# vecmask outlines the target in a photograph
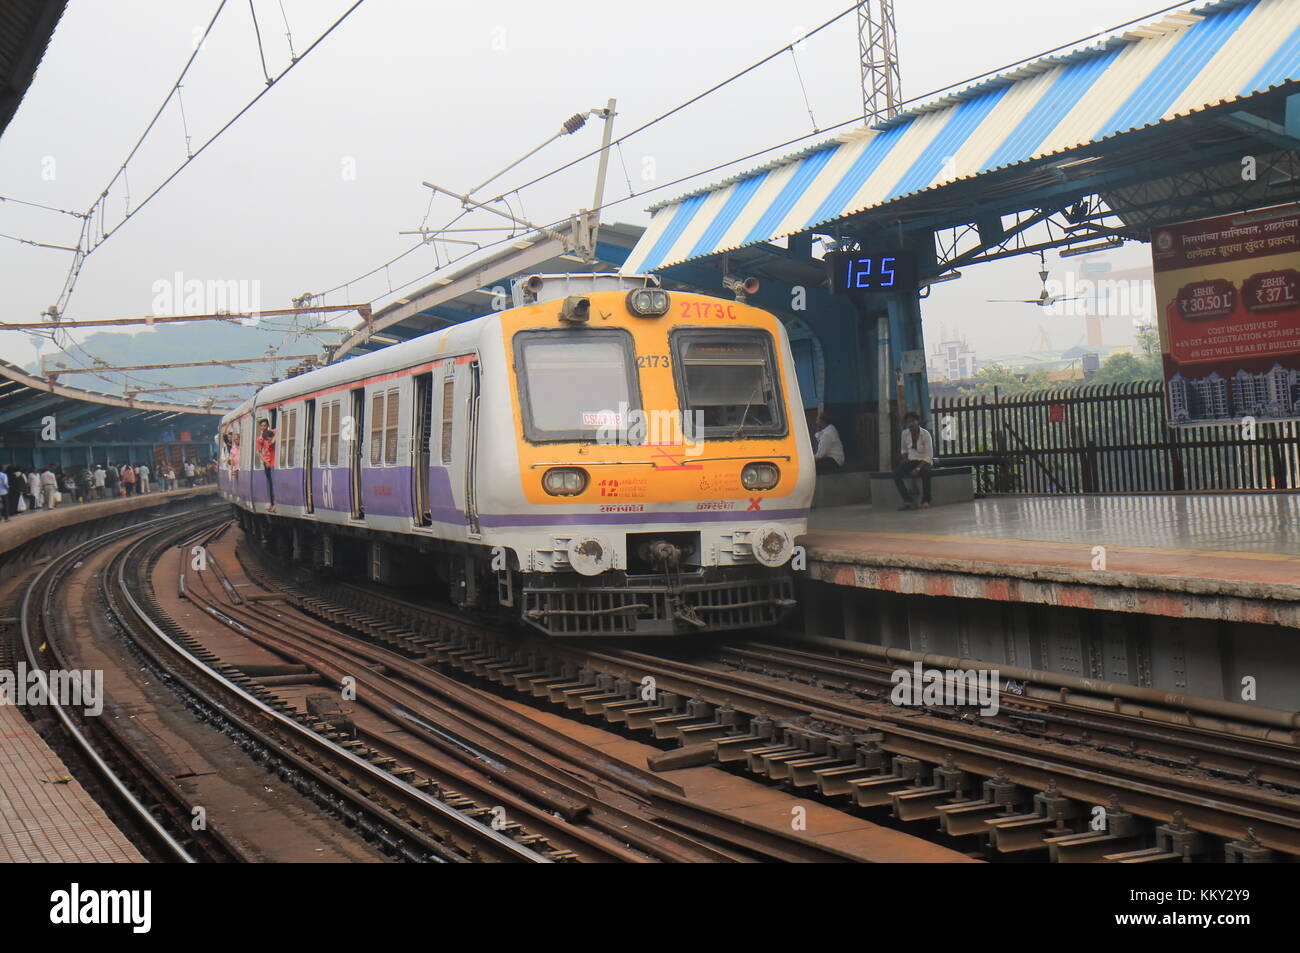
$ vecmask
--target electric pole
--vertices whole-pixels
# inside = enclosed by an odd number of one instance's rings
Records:
[[[871,126],[892,117],[897,113],[901,95],[901,86],[893,5],[893,0],[862,0],[858,7],[858,41],[860,57],[860,75],[865,119]]]

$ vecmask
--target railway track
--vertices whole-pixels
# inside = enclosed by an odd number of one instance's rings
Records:
[[[49,706],[62,734],[98,783],[98,789],[112,802],[117,814],[152,858],[172,862],[227,861],[238,859],[238,853],[215,832],[191,830],[192,810],[181,791],[146,759],[139,757],[110,719],[89,717],[76,706],[63,704],[51,697]],[[107,532],[71,548],[45,565],[28,583],[22,595],[19,622],[19,650],[29,669],[48,673],[69,670],[60,642],[68,636],[56,601],[60,585],[87,555],[103,547],[118,545],[140,533],[159,532],[187,522],[194,517],[182,513]]]
[[[494,807],[528,838],[539,838],[566,851],[565,859],[636,862],[842,861],[860,858],[799,838],[755,831],[687,810],[684,791],[657,775],[603,754],[480,691],[431,668],[418,635],[403,636],[396,626],[376,622],[361,640],[354,632],[358,619],[273,579],[241,552],[240,561],[246,574],[266,588],[263,592],[243,596],[220,561],[209,552],[208,573],[185,575],[180,584],[185,598],[213,618],[266,649],[302,665],[329,685],[354,685],[357,703],[383,719],[382,727],[355,722],[346,731],[402,771],[413,772],[468,799],[478,812]]]
[[[53,612],[57,587],[82,557],[103,546],[120,545],[100,579],[101,595],[111,617],[147,669],[176,692],[195,713],[227,734],[237,744],[300,791],[398,857],[409,860],[452,862],[483,861],[546,863],[548,857],[353,751],[351,747],[319,734],[267,695],[255,682],[211,656],[159,610],[149,585],[149,568],[166,549],[205,544],[227,527],[224,506],[153,521],[92,539],[49,564],[31,583],[22,601],[22,640],[32,663],[55,669],[62,663],[59,641],[67,636]],[[109,719],[78,719],[72,712],[56,709],[67,735],[86,755],[133,824],[146,832],[156,858],[185,861],[246,860],[214,830],[192,830],[193,807],[172,783],[155,775],[145,760],[134,755],[127,740],[115,736]]]
[[[889,672],[897,667],[826,639],[787,644],[756,642],[690,646],[687,659],[627,648],[626,643],[574,645],[499,633],[473,620],[345,583],[302,600],[303,608],[363,633],[426,654],[441,665],[605,721],[692,749],[693,763],[715,762],[742,768],[755,776],[862,808],[888,808],[901,821],[931,821],[953,836],[980,834],[997,855],[1046,850],[1053,861],[1170,862],[1197,859],[1255,861],[1300,859],[1300,761],[1293,735],[1261,712],[1259,725],[1192,714],[1175,698],[1166,706],[1105,697],[1036,686],[1021,695],[1002,691],[1000,716],[981,720],[967,708],[903,709],[888,703]],[[646,679],[654,679],[653,701],[645,698]]]

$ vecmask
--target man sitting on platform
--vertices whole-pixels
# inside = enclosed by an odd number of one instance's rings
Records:
[[[917,505],[904,481],[908,477],[920,477],[922,488],[921,508],[929,508],[931,499],[931,470],[933,466],[933,441],[930,432],[920,426],[920,416],[914,412],[908,412],[904,418],[906,426],[902,432],[900,444],[900,461],[893,472],[894,480],[899,493],[904,502],[900,509],[916,509]]]

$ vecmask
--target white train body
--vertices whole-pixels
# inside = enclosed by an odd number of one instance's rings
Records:
[[[245,514],[245,525],[291,536],[296,553],[333,566],[336,545],[366,546],[368,576],[383,581],[403,561],[403,547],[437,556],[438,578],[460,603],[498,602],[519,612],[525,621],[551,634],[672,633],[772,624],[793,601],[787,564],[806,523],[815,474],[789,344],[779,320],[753,307],[698,295],[654,291],[667,314],[643,316],[629,309],[642,280],[580,296],[545,298],[477,319],[267,386],[222,419],[222,434],[238,434],[238,470],[223,447],[219,488]],[[276,432],[275,509],[271,514],[266,474],[257,453],[257,422],[265,418]]]

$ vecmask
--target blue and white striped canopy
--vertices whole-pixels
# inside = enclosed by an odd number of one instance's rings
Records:
[[[624,273],[645,273],[702,257],[790,235],[918,193],[994,170],[1046,157],[1254,95],[1300,78],[1300,0],[1221,0],[1130,31],[1069,54],[1047,57],[903,113],[876,127],[859,129],[722,183],[652,208],[652,221],[623,266]]]

